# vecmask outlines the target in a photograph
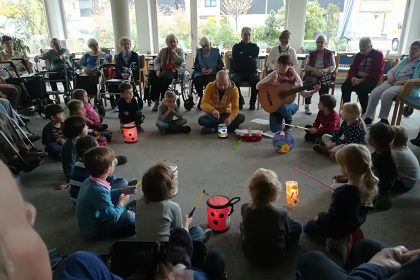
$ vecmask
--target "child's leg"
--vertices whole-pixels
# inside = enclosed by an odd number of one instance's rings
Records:
[[[189,229],[189,233],[193,241],[202,241],[204,238],[204,229],[199,226],[194,226]]]
[[[321,138],[323,144],[325,144],[329,142],[333,137],[332,135],[328,134],[323,134]]]
[[[128,186],[128,182],[127,180],[123,178],[119,178],[112,176],[108,176],[106,180],[106,181],[110,183],[111,187],[111,189],[117,189],[124,188]]]
[[[225,271],[225,258],[222,250],[217,248],[212,250],[207,254],[207,255],[205,267],[204,269],[209,280],[219,280],[224,279]]]
[[[328,230],[325,226],[320,225],[319,223],[314,220],[310,220],[305,223],[303,230],[308,236],[314,240],[323,243],[321,244],[325,244],[327,238],[329,237]]]
[[[135,234],[135,213],[131,211],[125,211],[120,217],[118,221],[115,223],[109,222],[105,222],[100,230],[100,238],[111,238],[124,237],[131,236]]]
[[[302,232],[302,227],[300,223],[292,219],[290,219],[289,225],[288,232],[285,237],[286,245],[286,250],[290,249],[292,247],[298,243],[299,241],[300,236]]]
[[[56,158],[60,158],[61,145],[57,143],[50,143],[46,145],[46,151],[51,157]]]
[[[186,124],[187,122],[187,120],[183,118],[182,119],[178,119],[174,121],[174,124],[177,125],[182,126]]]
[[[142,122],[143,124],[143,115],[141,110],[139,110],[135,112],[135,124],[137,125],[141,125]]]
[[[297,280],[313,280],[317,279],[330,280],[340,280],[349,279],[346,271],[334,262],[327,257],[324,253],[318,251],[314,251],[305,254],[301,257],[298,263],[297,268]]]

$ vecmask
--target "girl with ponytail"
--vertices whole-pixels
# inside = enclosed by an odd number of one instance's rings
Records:
[[[361,226],[366,220],[367,214],[377,193],[377,186],[378,180],[373,173],[371,169],[372,162],[370,152],[364,145],[356,144],[348,144],[336,152],[336,159],[340,166],[344,177],[347,177],[347,183],[336,188],[333,193],[331,203],[328,211],[319,213],[314,219],[307,222],[304,227],[304,232],[310,237],[324,244],[327,238],[345,238]]]

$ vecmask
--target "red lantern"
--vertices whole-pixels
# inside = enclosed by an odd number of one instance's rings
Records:
[[[134,143],[138,141],[138,132],[135,123],[129,123],[127,124],[123,124],[122,127],[122,132],[126,143]]]
[[[224,232],[229,229],[230,217],[234,210],[233,205],[240,201],[240,197],[235,197],[229,200],[226,196],[217,195],[210,197],[207,201],[207,207],[208,227],[212,229],[213,231],[218,232]]]

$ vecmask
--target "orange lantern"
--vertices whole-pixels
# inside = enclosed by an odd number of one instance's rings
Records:
[[[294,206],[298,204],[299,203],[299,199],[298,182],[296,181],[287,181],[285,182],[286,186],[286,198],[288,206]]]
[[[122,127],[122,132],[126,143],[134,143],[138,141],[138,132],[135,123],[129,123],[127,124],[123,124]]]

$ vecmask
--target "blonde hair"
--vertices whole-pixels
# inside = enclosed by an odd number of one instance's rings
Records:
[[[177,96],[176,96],[175,92],[171,91],[172,90],[167,90],[165,93],[164,98],[171,98],[176,99]]]
[[[349,144],[339,150],[336,154],[336,160],[341,166],[346,168],[348,173],[349,177],[353,177],[359,181],[359,188],[361,195],[361,203],[365,205],[371,205],[373,200],[378,192],[377,185],[379,181],[377,177],[373,173],[371,167],[372,163],[371,159],[371,155],[369,151],[365,145],[355,144]]]
[[[275,172],[271,170],[260,168],[258,168],[253,174],[249,182],[248,188],[252,201],[252,205],[256,208],[261,208],[269,206],[272,203],[278,198],[281,187],[281,184]]]
[[[359,106],[357,103],[347,103],[343,104],[343,111],[352,116],[358,121],[359,121],[359,128],[365,132],[365,133],[367,132],[367,128],[365,123],[363,120],[360,107]]]
[[[405,127],[401,126],[392,126],[392,130],[394,131],[394,135],[393,146],[396,147],[401,147],[406,146],[408,139],[407,131]]]

